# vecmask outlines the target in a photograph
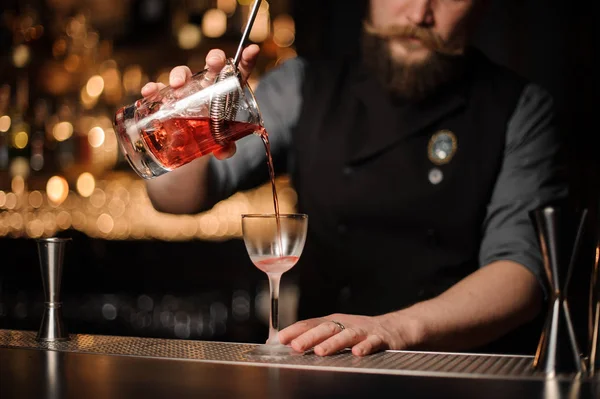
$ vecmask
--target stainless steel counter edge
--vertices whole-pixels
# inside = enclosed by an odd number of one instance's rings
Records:
[[[350,351],[345,351],[326,357],[319,357],[312,353],[284,358],[256,358],[248,354],[257,345],[240,343],[115,336],[72,334],[69,341],[55,342],[38,342],[34,331],[0,330],[0,347],[110,355],[157,358],[215,363],[311,370],[319,370],[373,374],[472,378],[481,379],[532,380],[545,380],[546,376],[542,372],[534,370],[531,365],[533,360],[533,356],[484,354],[480,353],[457,353],[410,351],[386,351],[360,358],[352,355]],[[559,374],[555,379],[562,380],[572,380],[584,377],[573,374]]]

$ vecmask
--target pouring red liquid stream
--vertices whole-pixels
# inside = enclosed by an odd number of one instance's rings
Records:
[[[162,122],[156,121],[147,129],[142,130],[142,136],[151,153],[161,164],[170,169],[174,169],[187,163],[201,156],[209,154],[222,147],[213,137],[210,125],[210,117],[198,117],[196,118],[173,118]],[[268,134],[263,127],[253,124],[241,122],[223,120],[223,130],[227,132],[227,138],[229,142],[233,142],[252,133],[257,132],[261,138],[265,147],[270,179],[272,187],[274,208],[276,219],[279,242],[279,257],[283,252],[280,229],[280,218],[278,198],[275,182],[275,176]]]

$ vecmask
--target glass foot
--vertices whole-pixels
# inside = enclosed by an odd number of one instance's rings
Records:
[[[291,347],[280,344],[264,344],[258,346],[245,354],[250,358],[254,357],[263,358],[283,358],[293,356],[301,356],[305,353],[298,352],[291,348]]]

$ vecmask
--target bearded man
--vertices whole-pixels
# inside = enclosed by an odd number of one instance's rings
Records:
[[[360,55],[320,60],[291,59],[264,75],[255,93],[271,143],[276,172],[289,174],[298,196],[298,211],[309,214],[309,230],[304,253],[293,270],[300,286],[299,321],[279,332],[280,341],[300,352],[312,349],[319,356],[329,355],[348,347],[357,357],[385,349],[416,349],[458,351],[488,347],[535,319],[542,307],[546,293],[541,255],[529,214],[532,209],[567,196],[567,185],[562,179],[558,136],[553,120],[553,100],[545,90],[490,60],[467,44],[483,5],[480,0],[371,0],[363,31]],[[172,213],[196,213],[240,190],[247,190],[269,180],[261,140],[249,137],[147,183],[149,195],[156,210]],[[260,48],[253,44],[244,50],[240,67],[244,79],[251,73]],[[178,87],[190,78],[192,72],[183,65],[171,70],[170,85]],[[224,66],[225,53],[214,49],[207,56],[207,68],[215,73]],[[141,90],[147,97],[161,87],[151,82]],[[535,340],[526,350],[535,351]]]

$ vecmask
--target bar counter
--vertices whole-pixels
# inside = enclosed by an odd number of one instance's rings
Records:
[[[600,398],[600,378],[565,374],[549,379],[531,368],[532,356],[404,351],[385,351],[361,358],[355,357],[348,351],[325,357],[319,357],[311,353],[286,359],[256,359],[248,356],[253,344],[73,334],[69,341],[49,343],[35,341],[36,333],[29,331],[0,330],[0,398],[181,398],[194,397],[257,398],[374,397],[429,398]]]

